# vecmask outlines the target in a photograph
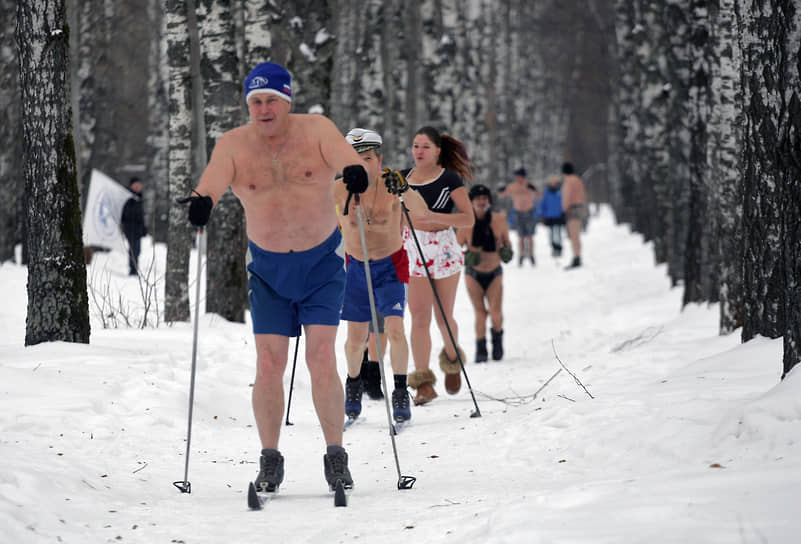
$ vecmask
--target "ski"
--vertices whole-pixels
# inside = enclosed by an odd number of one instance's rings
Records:
[[[248,505],[251,510],[261,510],[264,506],[267,503],[277,495],[277,492],[258,492],[254,483],[250,481],[248,489]]]
[[[266,504],[275,498],[278,492],[263,492],[257,491],[255,484],[251,482],[249,483],[247,500],[249,509],[256,511],[262,510]],[[334,503],[335,507],[347,507],[348,499],[345,486],[341,480],[337,480],[335,484],[331,490],[334,492]]]
[[[393,425],[393,427],[395,435],[397,435],[411,424],[411,420],[407,419],[408,420],[396,420]]]
[[[358,416],[358,415],[354,417],[348,416],[346,422],[345,420],[343,431],[347,431],[349,428],[358,423],[364,422],[364,418],[362,418]]]

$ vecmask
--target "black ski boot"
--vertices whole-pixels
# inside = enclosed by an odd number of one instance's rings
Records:
[[[409,395],[407,390],[404,386],[403,388],[396,388],[392,394],[393,418],[395,422],[402,422],[407,421],[411,418],[410,403]]]
[[[488,359],[488,355],[486,343],[486,338],[476,339],[476,349],[475,362],[478,363],[486,362]]]
[[[263,449],[260,459],[260,471],[254,484],[258,491],[272,492],[276,492],[283,480],[284,474],[284,459],[278,450],[272,449]]]
[[[355,418],[359,416],[362,410],[362,398],[363,386],[360,378],[352,378],[348,375],[345,385],[345,414],[350,418]]]
[[[369,361],[365,352],[365,356],[363,360],[360,372],[360,376],[363,384],[364,391],[371,400],[380,400],[384,398],[381,382],[380,371],[377,361]]]
[[[348,466],[348,456],[345,450],[342,446],[331,445],[327,447],[327,452],[324,456],[324,474],[330,490],[334,491],[337,480],[341,480],[345,488],[349,489],[353,487],[353,481]]]
[[[492,344],[492,357],[494,361],[498,361],[502,359],[504,354],[503,346],[502,341],[503,330],[497,331],[491,328]]]

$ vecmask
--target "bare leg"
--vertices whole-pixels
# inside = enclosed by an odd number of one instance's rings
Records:
[[[283,375],[286,367],[289,337],[271,334],[255,334],[255,340],[257,355],[257,372],[252,394],[252,404],[255,418],[261,442],[263,448],[278,449],[278,444],[284,409]]]
[[[375,333],[370,333],[370,336],[368,344],[368,361],[378,361],[378,351],[376,345],[376,337]],[[387,337],[386,333],[381,333],[378,335],[381,349],[382,356],[386,354]]]
[[[342,382],[337,371],[335,355],[335,343],[337,327],[326,325],[308,325],[304,327],[306,335],[306,359],[311,378],[313,402],[327,445],[342,445],[342,418],[345,410],[344,405],[344,392]]]
[[[447,322],[453,335],[454,340],[458,345],[458,326],[453,317],[453,312],[457,288],[461,274],[455,274],[445,278],[435,279],[434,283],[441,302],[444,313],[447,318]],[[435,301],[434,314],[443,339],[446,354],[450,361],[457,360],[457,355],[455,347],[451,341],[451,339],[439,308]]]
[[[580,234],[582,223],[581,219],[571,219],[567,221],[567,228],[574,256],[575,257],[581,257],[581,251]]]
[[[367,342],[368,330],[368,322],[348,322],[347,331],[347,337],[345,345],[345,353],[347,361],[348,372],[348,376],[352,378],[356,378],[360,375],[362,361]]]
[[[502,305],[503,287],[502,276],[497,276],[489,285],[486,292],[486,296],[489,306],[489,312],[492,328],[496,331],[501,331],[503,328],[503,320]]]
[[[411,277],[409,283],[408,302],[412,325],[410,336],[412,353],[416,370],[422,370],[429,369],[430,365],[431,340],[430,333],[431,313],[434,300],[428,278]]]
[[[408,372],[408,363],[409,351],[404,329],[403,318],[396,316],[389,316],[385,318],[385,329],[389,339],[390,351],[390,357],[393,374],[399,374],[406,375]]]
[[[486,322],[488,314],[484,302],[484,294],[483,290],[477,281],[473,277],[465,276],[466,287],[472,304],[474,309],[475,317],[475,336],[477,340],[486,338]]]

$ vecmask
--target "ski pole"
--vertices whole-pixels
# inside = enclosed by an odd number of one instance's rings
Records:
[[[428,278],[431,288],[452,343],[455,349],[457,345],[447,317],[444,312],[444,308],[438,295],[434,281],[427,266],[421,246],[417,237],[407,208],[401,193],[398,196],[416,246]],[[471,418],[482,417],[462,359],[457,348],[456,354],[469,391],[475,407],[475,411],[471,414]]]
[[[377,335],[379,331],[370,269],[365,232],[362,217],[359,194],[355,193],[355,198],[358,223],[363,255],[366,280],[373,328]],[[389,394],[384,394],[386,411],[394,457],[398,478],[397,485],[398,489],[411,489],[417,479],[412,476],[403,476],[401,472],[395,437],[395,430],[392,420],[389,402]],[[377,339],[376,344],[379,366],[381,380],[385,393],[388,393],[387,384],[383,363],[381,347]]]
[[[296,338],[296,343],[294,353],[293,363],[291,377],[289,394],[287,408],[286,418],[285,425],[288,426],[295,425],[289,421],[289,416],[291,405],[292,396],[295,373],[299,342],[300,332]]]
[[[183,493],[191,493],[191,484],[188,480],[189,461],[190,453],[192,422],[197,353],[199,315],[200,299],[200,278],[202,269],[201,265],[203,250],[204,232],[202,228],[198,230],[197,241],[197,257],[196,298],[193,335],[193,343],[191,363],[191,372],[188,413],[188,421],[185,462],[184,480],[172,483]]]

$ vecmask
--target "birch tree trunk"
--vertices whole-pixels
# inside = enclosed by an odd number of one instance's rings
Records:
[[[203,94],[207,152],[209,157],[218,139],[226,132],[241,124],[242,100],[241,85],[239,81],[239,63],[236,54],[234,13],[230,1],[201,0],[198,4],[198,26],[200,42],[200,67],[203,84]],[[245,266],[245,257],[247,246],[243,210],[237,198],[228,189],[219,201],[208,227],[206,303],[206,311],[217,313],[229,321],[244,322],[244,312],[247,302],[247,278]]]
[[[787,54],[782,34],[776,30],[782,28],[775,2],[763,2],[759,0],[741,0],[740,5],[740,32],[743,36],[743,62],[745,123],[744,146],[744,198],[743,223],[745,242],[744,309],[742,339],[746,341],[758,335],[776,338],[784,334],[785,320],[783,299],[785,286],[784,277],[781,193],[782,173],[779,151],[781,144],[777,131],[780,127],[783,91],[779,86],[783,76],[779,62]]]
[[[25,346],[49,341],[89,342],[90,330],[86,276],[83,253],[80,206],[71,127],[68,54],[69,48],[64,0],[23,0],[17,6],[17,39],[20,57],[20,86],[22,97],[25,189],[29,198],[25,220],[29,253],[28,276],[28,304]]]
[[[166,4],[166,24],[167,58],[169,65],[169,199],[170,205],[168,222],[166,271],[165,278],[165,320],[169,322],[189,320],[190,314],[188,290],[189,262],[193,231],[187,220],[186,206],[177,204],[176,199],[189,195],[193,186],[192,179],[191,114],[192,92],[190,62],[190,49],[186,0],[168,0]]]
[[[689,118],[690,136],[689,163],[689,197],[687,239],[684,260],[684,280],[683,305],[695,302],[715,302],[717,298],[718,275],[712,241],[714,225],[711,219],[716,217],[709,212],[709,185],[710,174],[707,163],[708,125],[712,101],[710,84],[712,59],[710,19],[707,7],[707,0],[691,0],[691,22],[690,55],[691,69],[689,85]]]
[[[784,81],[780,122],[777,127],[780,135],[778,152],[780,156],[781,180],[783,191],[783,239],[785,284],[783,293],[785,322],[783,333],[784,337],[783,369],[782,378],[796,365],[801,364],[801,161],[801,83],[801,8],[801,1],[793,0],[779,3],[777,19],[782,29],[781,33],[785,54],[782,55],[779,70]]]
[[[162,13],[162,0],[148,0],[147,11],[149,24],[158,29],[158,39],[153,39],[148,45],[149,67],[147,89],[147,104],[149,133],[148,137],[149,161],[148,170],[152,181],[154,198],[151,224],[149,228],[155,242],[166,242],[168,228],[169,202],[169,188],[168,184],[169,174],[169,114],[168,93],[169,65],[167,55],[166,18]]]
[[[76,143],[79,171],[81,175],[80,186],[84,194],[88,194],[97,134],[97,111],[103,111],[104,106],[97,96],[106,94],[100,72],[107,56],[107,44],[105,39],[108,34],[108,22],[105,9],[99,9],[93,2],[83,1],[75,3],[77,26],[74,30],[77,34],[77,54],[74,59],[76,88],[78,110],[76,114],[78,121]]]
[[[636,226],[636,209],[638,204],[637,191],[643,168],[640,149],[642,138],[642,131],[635,113],[639,107],[639,92],[643,72],[636,51],[644,42],[645,32],[640,20],[638,3],[627,0],[616,0],[616,25],[618,60],[620,75],[618,83],[616,100],[619,113],[617,130],[618,152],[617,168],[619,172],[618,191],[620,205],[615,207],[618,220]]]
[[[743,239],[742,235],[743,183],[740,175],[742,139],[742,100],[740,74],[742,60],[735,16],[735,0],[721,0],[709,3],[712,9],[713,55],[711,92],[712,104],[708,128],[707,162],[710,182],[710,214],[715,218],[711,221],[717,230],[712,235],[717,241],[716,252],[719,264],[720,334],[727,334],[742,326],[742,307]]]
[[[0,111],[0,264],[15,259],[15,245],[19,239],[18,218],[18,210],[24,187],[24,178],[22,170],[22,140],[20,136],[22,132],[20,100],[19,99],[19,62],[14,35],[16,22],[16,2],[11,0],[0,0],[0,63],[4,68],[0,73],[0,104],[5,105]]]

